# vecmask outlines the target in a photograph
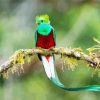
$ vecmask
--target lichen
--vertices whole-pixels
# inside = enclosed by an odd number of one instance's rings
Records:
[[[71,68],[72,72],[76,67],[78,64],[76,59],[72,57],[68,57],[64,56],[62,57],[63,61],[63,66],[70,70]]]
[[[5,71],[2,72],[2,76],[5,78],[8,78],[9,74],[10,71],[12,74],[17,73],[19,75],[22,73],[24,73],[24,69],[23,65],[26,63],[30,63],[32,59],[33,55],[31,53],[30,55],[30,50],[25,50],[21,49],[17,51],[16,51],[13,56],[9,58],[9,60],[11,63],[10,68],[9,66],[6,70],[5,68]]]

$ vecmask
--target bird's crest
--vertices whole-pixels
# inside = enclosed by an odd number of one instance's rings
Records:
[[[36,23],[39,24],[43,22],[48,23],[50,23],[49,17],[46,13],[45,15],[42,15],[36,16]]]

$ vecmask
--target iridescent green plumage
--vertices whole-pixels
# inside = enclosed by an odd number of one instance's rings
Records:
[[[42,20],[45,24],[46,23],[50,24],[49,16],[46,14],[44,15],[36,16],[36,23],[39,24],[41,23]]]

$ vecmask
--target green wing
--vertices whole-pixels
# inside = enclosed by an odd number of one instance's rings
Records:
[[[56,44],[56,33],[53,27],[52,26],[53,31],[53,35],[55,44]]]
[[[34,39],[35,45],[36,47],[37,35],[37,30],[36,30],[34,35]]]

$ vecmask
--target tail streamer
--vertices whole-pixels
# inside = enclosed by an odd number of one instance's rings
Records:
[[[57,73],[54,67],[54,57],[52,56],[51,55],[48,61],[45,56],[42,56],[42,60],[44,68],[48,78],[57,86],[64,90],[69,91],[80,91],[84,90],[89,91],[100,91],[100,85],[93,85],[78,87],[71,87],[73,88],[69,87],[65,87],[61,82],[58,77]]]

